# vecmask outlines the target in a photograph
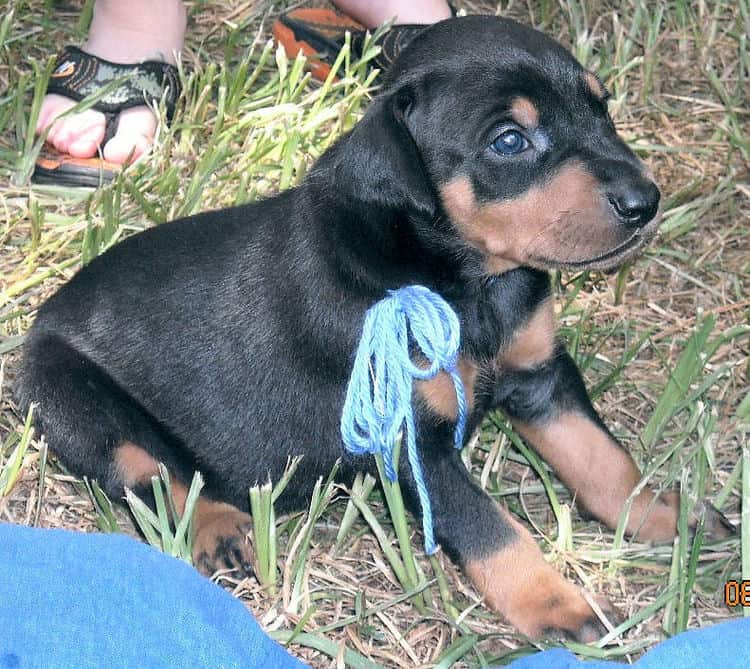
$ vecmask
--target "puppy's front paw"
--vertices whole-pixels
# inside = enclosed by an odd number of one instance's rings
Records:
[[[211,576],[217,571],[230,569],[242,576],[254,576],[253,562],[254,552],[248,536],[252,525],[252,519],[249,515],[231,507],[225,510],[215,511],[204,515],[197,524],[193,546],[193,564],[204,574]]]
[[[729,538],[737,535],[738,531],[736,527],[726,518],[723,513],[707,502],[701,502],[696,509],[697,516],[703,515],[704,521],[704,535],[708,541],[717,541]],[[697,525],[697,517],[695,523],[690,526]]]
[[[585,643],[595,641],[606,633],[606,628],[585,598],[581,589],[565,579],[544,559],[541,552],[527,531],[514,522],[518,533],[517,538],[484,558],[467,562],[465,566],[467,573],[487,605],[499,613],[522,633],[531,638],[573,639]],[[609,602],[603,599],[597,599],[597,604],[609,621],[615,625],[619,620],[619,615]]]
[[[608,631],[584,597],[581,589],[567,581],[551,569],[533,581],[532,587],[520,588],[502,614],[523,633],[532,638],[574,640],[583,643],[590,643],[599,639]],[[608,600],[597,596],[596,603],[611,623],[616,624],[620,620],[620,616]]]

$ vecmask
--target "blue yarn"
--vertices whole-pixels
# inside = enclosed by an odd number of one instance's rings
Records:
[[[460,327],[457,315],[443,298],[423,286],[415,285],[388,292],[388,296],[374,305],[368,310],[347,391],[341,422],[341,433],[346,449],[355,454],[381,454],[387,478],[394,483],[397,478],[393,450],[398,438],[406,433],[407,455],[420,501],[426,554],[435,553],[431,505],[416,444],[416,430],[412,406],[412,385],[414,380],[429,380],[444,370],[452,378],[456,392],[458,409],[454,437],[455,448],[462,448],[467,412],[464,389],[457,367],[460,338]],[[415,344],[430,367],[421,369],[412,362],[409,351],[411,341]]]

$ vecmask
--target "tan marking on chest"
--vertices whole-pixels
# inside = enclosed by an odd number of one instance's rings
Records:
[[[501,352],[498,362],[503,366],[515,369],[527,369],[532,368],[550,359],[555,349],[555,333],[554,300],[550,297],[543,302],[536,310],[527,324],[516,332],[509,347]]]
[[[456,393],[452,378],[445,372],[441,372],[432,379],[425,381],[416,381],[416,390],[433,412],[446,419],[453,420],[457,419],[457,404]],[[458,371],[464,386],[467,406],[470,412],[473,407],[475,398],[474,390],[479,369],[475,363],[465,358],[460,358],[458,362]]]

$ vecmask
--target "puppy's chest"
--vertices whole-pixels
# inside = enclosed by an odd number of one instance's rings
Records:
[[[471,416],[479,419],[491,406],[495,388],[505,368],[504,355],[507,351],[507,347],[499,351],[495,358],[478,360],[467,354],[460,355],[457,367],[464,389],[467,407]],[[456,420],[458,410],[455,390],[453,381],[447,373],[442,372],[432,379],[417,382],[416,389],[431,413],[442,419]]]
[[[475,414],[484,414],[492,405],[496,389],[505,374],[521,370],[531,370],[548,359],[554,351],[555,341],[554,331],[551,329],[543,334],[537,331],[531,332],[524,328],[511,341],[500,346],[493,356],[479,360],[473,359],[468,355],[462,355],[459,359],[458,366],[470,409]]]
[[[473,363],[481,377],[493,377],[504,368],[523,369],[532,367],[547,359],[552,352],[555,335],[554,306],[547,275],[534,272],[526,272],[512,280],[491,282],[475,298],[455,305],[461,322],[462,357]]]
[[[457,367],[464,387],[468,407],[472,415],[478,417],[490,408],[495,394],[495,389],[504,374],[510,371],[532,370],[553,356],[555,346],[555,332],[552,299],[545,298],[513,329],[495,329],[494,335],[489,325],[479,339],[471,339],[471,332],[464,340]],[[452,381],[447,374],[441,374],[432,380],[419,384],[418,389],[431,411],[442,418],[453,420],[457,417],[457,405]]]

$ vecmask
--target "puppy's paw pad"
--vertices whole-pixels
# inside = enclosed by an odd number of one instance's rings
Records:
[[[241,576],[254,576],[254,551],[248,536],[253,522],[249,515],[238,511],[227,511],[212,515],[196,529],[193,547],[193,563],[200,571],[209,576],[220,570],[231,570]]]

